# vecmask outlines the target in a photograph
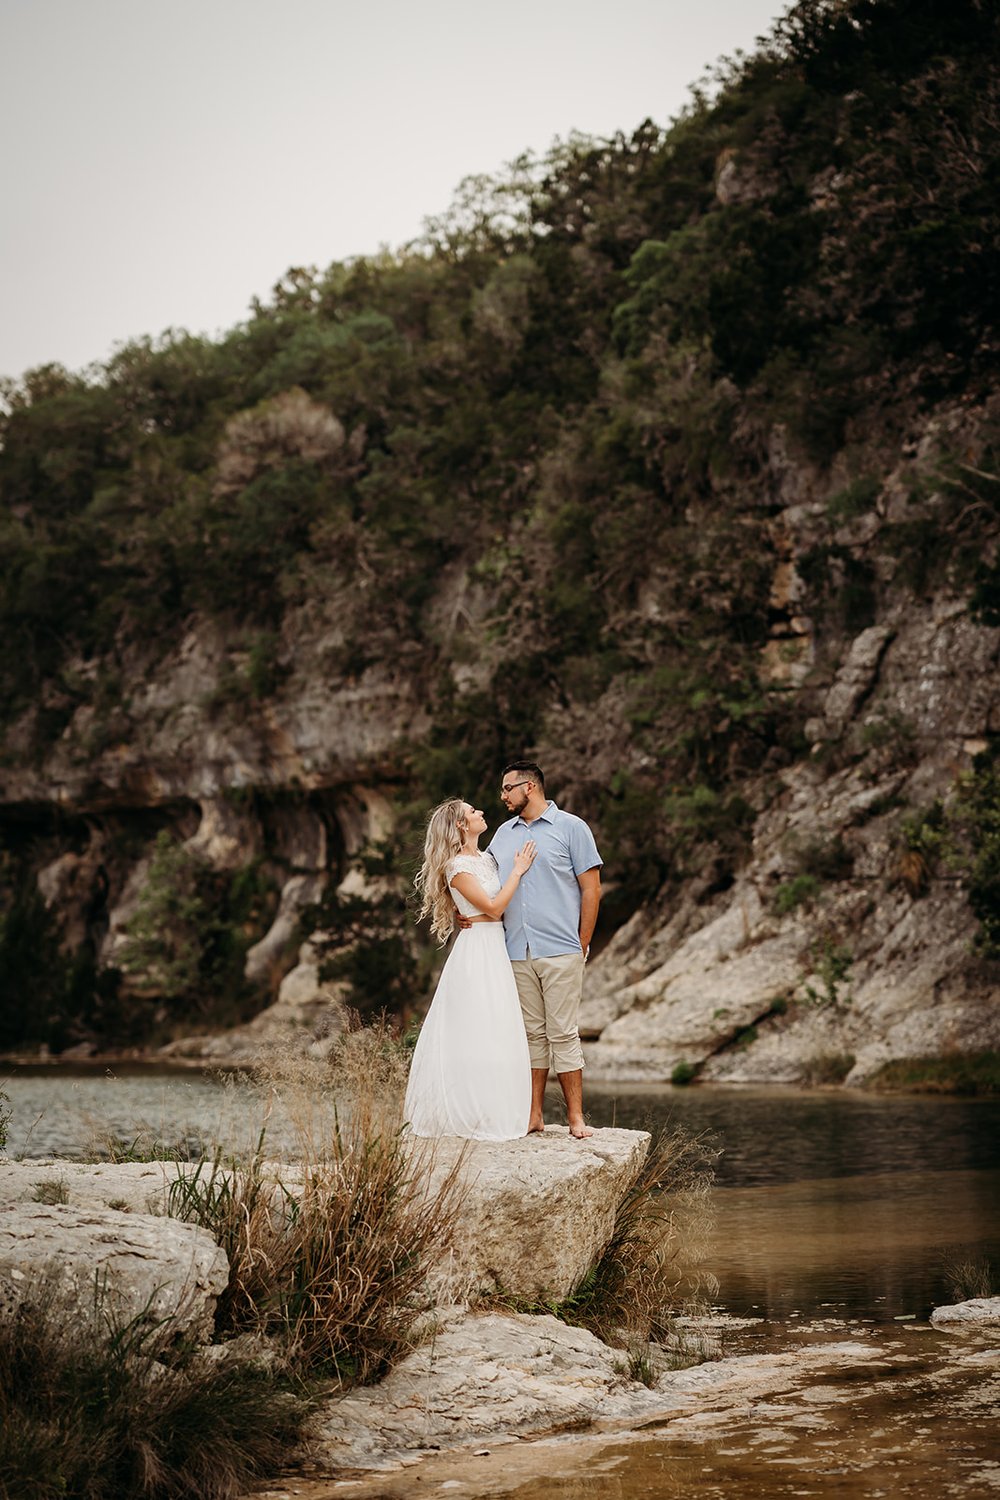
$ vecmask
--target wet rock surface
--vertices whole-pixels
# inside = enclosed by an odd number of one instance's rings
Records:
[[[324,1476],[307,1468],[258,1492],[275,1500],[334,1500],[407,1500],[417,1493],[445,1493],[469,1499],[516,1493],[520,1500],[569,1500],[583,1492],[592,1500],[619,1500],[623,1495],[748,1496],[763,1500],[799,1494],[854,1500],[876,1496],[990,1496],[1000,1485],[994,1438],[1000,1407],[1000,1351],[949,1339],[920,1323],[905,1332],[830,1319],[797,1328],[734,1326],[722,1337],[731,1354],[715,1362],[665,1374],[652,1392],[623,1380],[589,1402],[594,1413],[587,1430],[537,1436],[454,1432],[438,1446],[371,1450],[350,1469]]]
[[[996,1337],[1000,1337],[1000,1297],[986,1297],[967,1300],[957,1304],[938,1307],[932,1312],[930,1320],[933,1326],[948,1332],[962,1333],[971,1331],[982,1334],[991,1333]]]

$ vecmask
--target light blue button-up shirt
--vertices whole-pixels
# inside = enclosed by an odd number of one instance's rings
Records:
[[[582,819],[560,809],[550,800],[544,813],[529,823],[518,815],[501,824],[488,847],[497,862],[502,883],[512,874],[514,856],[530,837],[538,845],[535,861],[523,877],[503,916],[503,924],[508,955],[512,959],[525,959],[528,949],[533,957],[547,957],[580,952],[579,927],[581,896],[577,876],[603,864],[590,828]]]

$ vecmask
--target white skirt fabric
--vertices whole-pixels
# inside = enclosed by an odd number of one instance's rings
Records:
[[[526,1134],[530,1114],[531,1082],[529,1053],[516,987],[500,922],[476,923],[459,933],[447,959],[413,1055],[403,1115],[414,1135],[423,1137],[454,1136],[479,1140],[507,1140]]]

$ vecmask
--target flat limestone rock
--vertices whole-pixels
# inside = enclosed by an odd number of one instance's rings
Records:
[[[1000,1296],[970,1299],[957,1304],[936,1307],[931,1314],[930,1321],[932,1325],[946,1332],[962,1333],[969,1332],[981,1332],[1000,1333]]]
[[[613,1432],[636,1429],[651,1423],[721,1421],[727,1413],[743,1419],[753,1403],[806,1389],[840,1371],[880,1361],[878,1344],[850,1340],[780,1353],[739,1356],[661,1374],[653,1390],[629,1378],[627,1353],[607,1346],[586,1330],[567,1326],[549,1315],[454,1315],[436,1334],[399,1364],[382,1383],[336,1396],[320,1413],[310,1457],[323,1469],[391,1469],[436,1449],[454,1449],[478,1442],[542,1436],[584,1428]]]
[[[589,1423],[609,1391],[624,1383],[624,1355],[609,1348],[586,1330],[570,1327],[551,1316],[487,1315],[460,1319],[407,1357],[378,1386],[360,1388],[334,1400],[317,1423],[316,1460],[322,1465],[369,1464],[387,1453],[440,1446],[478,1435],[543,1433]]]
[[[75,1207],[71,1204],[15,1203],[6,1207],[0,1220],[0,1311],[15,1307],[41,1276],[54,1275],[58,1294],[68,1298],[83,1327],[101,1318],[94,1291],[106,1293],[106,1305],[127,1320],[145,1312],[154,1320],[171,1319],[176,1328],[206,1342],[211,1336],[216,1299],[228,1283],[228,1257],[205,1230],[193,1225],[105,1208]]]
[[[433,1192],[448,1174],[457,1170],[461,1180],[452,1244],[428,1276],[428,1292],[438,1305],[452,1305],[499,1292],[530,1302],[547,1302],[568,1297],[596,1261],[613,1232],[616,1210],[644,1162],[651,1138],[645,1132],[605,1129],[582,1141],[572,1138],[565,1127],[550,1126],[544,1133],[504,1142],[471,1142],[448,1137],[431,1141],[410,1138],[413,1174]],[[197,1172],[195,1164],[174,1162],[85,1164],[55,1160],[0,1164],[0,1208],[8,1225],[40,1211],[56,1215],[46,1233],[56,1236],[56,1225],[90,1220],[121,1225],[152,1215],[169,1215],[172,1183]],[[302,1173],[295,1164],[267,1163],[267,1175],[294,1196]],[[164,1245],[175,1235],[195,1232],[189,1226],[161,1220]],[[63,1256],[57,1244],[45,1254]]]
[[[16,1203],[64,1203],[77,1208],[108,1208],[147,1215],[167,1213],[170,1185],[178,1178],[195,1170],[191,1164],[168,1162],[83,1163],[58,1159],[31,1159],[18,1162],[0,1162],[0,1210]]]
[[[565,1127],[549,1126],[544,1133],[504,1142],[475,1142],[446,1138],[428,1142],[413,1140],[414,1152],[428,1151],[428,1181],[432,1187],[460,1161],[464,1190],[450,1257],[437,1268],[436,1300],[441,1304],[461,1302],[481,1291],[502,1291],[527,1300],[561,1300],[579,1284],[611,1236],[617,1207],[645,1161],[651,1137],[645,1132],[602,1128],[583,1141],[570,1137]]]

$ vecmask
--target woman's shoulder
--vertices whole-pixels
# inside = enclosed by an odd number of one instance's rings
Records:
[[[478,874],[482,872],[486,863],[492,867],[494,863],[492,856],[484,851],[475,855],[459,854],[449,859],[445,868],[449,881],[454,874],[462,873]]]

